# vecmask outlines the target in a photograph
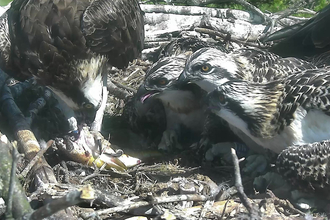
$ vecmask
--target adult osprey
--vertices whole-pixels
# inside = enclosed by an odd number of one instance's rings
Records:
[[[1,57],[1,68],[12,74],[29,77],[34,76],[40,84],[47,86],[73,110],[85,110],[93,115],[100,106],[102,99],[102,91],[109,64],[118,68],[122,68],[139,55],[143,47],[144,33],[143,16],[137,0],[54,0],[14,0],[9,10],[2,16],[0,33]]]

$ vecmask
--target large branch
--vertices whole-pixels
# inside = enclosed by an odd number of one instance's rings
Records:
[[[145,28],[146,32],[145,39],[145,48],[156,47],[166,43],[179,36],[184,32],[190,35],[199,35],[198,33],[194,32],[195,28],[206,28],[218,32],[218,34],[209,36],[220,36],[222,39],[229,35],[233,41],[240,43],[252,42],[253,46],[257,46],[256,42],[264,35],[269,28],[275,30],[280,30],[283,26],[292,25],[302,20],[293,18],[283,18],[284,16],[280,14],[267,14],[267,20],[280,20],[280,22],[276,24],[271,22],[267,25],[264,25],[265,15],[260,16],[260,10],[253,8],[255,6],[249,5],[251,12],[229,9],[219,9],[191,6],[150,5],[141,5],[141,7],[145,12]],[[238,0],[241,3],[246,1]],[[206,32],[198,32],[201,33],[208,33]]]
[[[145,5],[141,4],[141,8],[146,14],[151,13],[169,14],[186,15],[191,15],[198,16],[207,15],[211,17],[215,17],[225,19],[231,18],[236,19],[244,20],[255,23],[262,23],[262,17],[259,16],[253,13],[250,13],[246,11],[231,9],[226,9],[212,8],[193,6],[183,6],[161,5]]]
[[[148,42],[162,41],[166,41],[170,40],[169,38],[176,34],[177,36],[181,31],[188,30],[194,30],[194,28],[199,27],[207,28],[221,32],[225,34],[229,34],[240,40],[245,41],[253,41],[257,40],[266,27],[265,25],[256,24],[239,19],[227,18],[229,19],[223,19],[214,17],[185,15],[168,14],[154,13],[156,14],[146,13],[146,37],[145,41]]]

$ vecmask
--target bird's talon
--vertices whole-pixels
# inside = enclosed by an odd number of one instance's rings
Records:
[[[114,152],[116,153],[110,153],[104,152],[104,154],[114,157],[119,157],[123,155],[124,153],[124,151],[120,149],[119,149]]]

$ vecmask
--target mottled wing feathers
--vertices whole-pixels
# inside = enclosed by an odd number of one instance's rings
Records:
[[[88,1],[81,1],[75,0],[67,1],[63,0],[55,1],[46,1],[32,0],[23,2],[15,0],[13,3],[14,7],[9,10],[8,18],[11,35],[11,41],[16,43],[12,50],[12,59],[13,65],[20,67],[20,71],[28,75],[35,75],[43,79],[43,84],[51,85],[55,82],[60,81],[64,81],[71,82],[72,74],[67,74],[70,70],[70,63],[75,59],[85,59],[89,57],[85,43],[86,42],[80,28],[80,17],[85,7],[87,7]]]
[[[309,62],[294,57],[282,58],[275,54],[267,51],[263,51],[259,49],[255,48],[246,49],[240,49],[232,53],[235,59],[241,73],[243,79],[246,80],[256,82],[267,82],[281,79],[288,76],[295,72],[304,70],[309,69],[314,69],[317,67]]]
[[[119,68],[127,66],[128,62],[131,61],[139,55],[143,47],[144,31],[143,16],[141,12],[139,4],[137,0],[118,0],[114,1],[104,0],[98,0],[93,2],[86,10],[83,15],[82,26],[81,26],[87,41],[87,45],[95,52],[100,54],[104,54],[108,56],[111,64]]]
[[[19,69],[14,72],[20,72],[28,76],[35,75],[41,78],[43,83],[49,85],[57,81],[64,81],[68,83],[77,83],[72,81],[77,79],[73,69],[78,59],[85,60],[95,56],[96,54],[107,55],[111,64],[120,68],[126,66],[128,62],[136,58],[142,49],[144,34],[143,17],[137,0],[119,0],[115,1],[97,0],[93,1],[87,0],[28,0],[14,0],[11,8],[8,12],[8,22],[12,45],[11,58],[11,65]]]
[[[264,68],[269,66],[278,59],[279,59],[279,56],[270,52],[261,50],[257,48],[244,48],[233,52],[234,57],[236,54],[240,56],[244,56],[249,62],[255,65],[260,68]]]
[[[274,62],[273,63],[271,67],[269,67],[267,71],[263,76],[268,81],[272,81],[282,79],[290,75],[299,71],[301,71],[309,69],[316,69],[316,66],[311,63],[297,58],[292,57],[289,57],[285,58],[280,58]]]
[[[319,109],[323,111],[328,115],[330,112],[330,76],[329,72],[323,69],[319,69],[315,70],[307,70],[297,74],[289,77],[281,82],[284,86],[283,96],[278,100],[279,112],[277,119],[280,125],[279,130],[283,130],[283,128],[291,123],[294,119],[296,110],[300,106],[308,111],[311,109]]]
[[[299,187],[304,190],[311,189],[316,191],[322,193],[322,196],[328,195],[330,187],[329,169],[330,165],[330,154],[329,141],[325,141],[321,142],[317,142],[309,144],[296,146],[292,146],[288,148],[281,152],[276,162],[276,166],[280,174],[287,178],[292,184]]]
[[[314,69],[299,72],[283,79],[267,83],[259,83],[237,80],[230,81],[217,88],[225,94],[227,102],[228,108],[231,109],[245,121],[246,121],[251,132],[254,136],[267,139],[281,132],[285,128],[290,125],[300,113],[302,118],[304,114],[313,109],[318,109],[330,115],[330,72],[326,69]],[[301,112],[296,111],[302,106]],[[247,96],[244,94],[251,94]]]

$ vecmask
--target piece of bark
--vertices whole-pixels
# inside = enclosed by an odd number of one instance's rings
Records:
[[[52,215],[61,210],[63,210],[71,206],[81,203],[81,202],[90,201],[94,199],[94,191],[91,186],[88,185],[83,187],[79,190],[74,190],[69,192],[64,196],[58,199],[52,201],[48,203],[31,214],[30,218],[28,219],[33,220],[44,219],[44,218],[52,216]],[[71,216],[66,216],[67,219]]]

